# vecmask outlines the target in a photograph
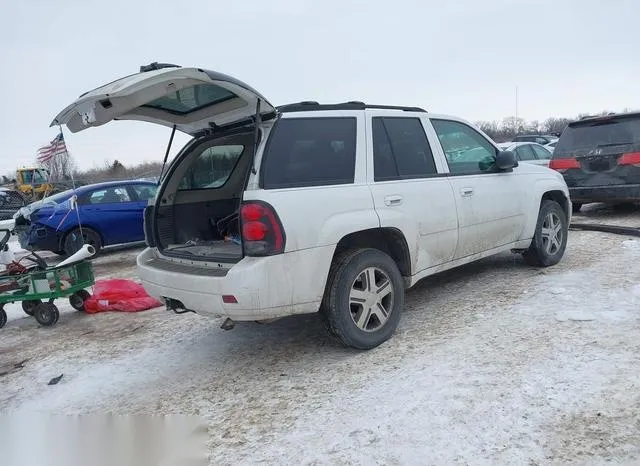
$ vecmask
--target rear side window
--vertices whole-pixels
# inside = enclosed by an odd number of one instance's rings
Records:
[[[635,144],[640,144],[640,117],[635,117],[631,118],[607,118],[571,125],[566,128],[562,134],[554,150],[553,157],[558,158],[565,156],[572,156],[574,151],[601,148],[613,148],[618,145],[621,146]]]
[[[133,188],[139,201],[147,201],[152,199],[155,197],[157,186],[153,185],[134,185]]]
[[[210,189],[219,188],[225,184],[233,171],[240,157],[245,149],[244,145],[217,145],[203,150],[191,163],[180,183],[178,189],[183,190]]]
[[[353,183],[355,170],[356,138],[357,121],[353,117],[337,117],[335,118],[285,118],[278,121],[271,134],[263,157],[262,172],[262,187],[267,189],[346,184]]]
[[[523,145],[516,148],[515,151],[518,156],[518,159],[523,161],[530,160],[535,160],[536,158],[532,148],[532,146],[527,144],[528,145]]]
[[[427,177],[437,173],[431,149],[419,118],[392,118],[374,117],[372,121],[374,168],[374,181],[384,181]]]
[[[536,155],[538,159],[543,160],[547,160],[551,158],[551,152],[543,147],[539,146],[532,146],[532,148]]]

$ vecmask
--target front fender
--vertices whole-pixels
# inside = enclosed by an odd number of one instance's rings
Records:
[[[571,217],[571,203],[568,189],[564,180],[560,181],[550,178],[536,180],[532,191],[536,194],[528,198],[525,208],[525,217],[526,219],[521,236],[520,240],[527,240],[533,238],[537,222],[542,199],[545,194],[554,191],[558,191],[562,192],[566,203],[564,207],[568,213],[568,220],[570,223]]]

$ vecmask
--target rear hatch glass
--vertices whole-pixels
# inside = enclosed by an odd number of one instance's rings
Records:
[[[611,152],[602,150],[608,148],[625,149],[629,146],[640,144],[640,115],[633,118],[616,118],[600,119],[587,122],[578,122],[568,126],[563,133],[554,150],[554,158],[570,157],[577,155],[584,155],[601,149],[600,152]]]
[[[552,158],[552,166],[566,168],[563,173],[568,186],[580,187],[619,185],[640,183],[640,166],[638,162],[640,155],[640,114],[619,116],[610,116],[574,122],[565,129],[554,151]]]

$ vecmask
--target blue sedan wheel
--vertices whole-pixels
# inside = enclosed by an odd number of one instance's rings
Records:
[[[94,257],[98,255],[102,247],[102,241],[100,235],[95,231],[86,227],[82,229],[82,234],[80,233],[80,229],[74,229],[67,234],[64,241],[64,251],[67,256],[71,256],[81,248],[85,244],[95,247],[96,253]]]

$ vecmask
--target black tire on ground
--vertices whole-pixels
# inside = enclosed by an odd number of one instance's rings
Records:
[[[335,258],[330,270],[321,311],[329,332],[346,346],[364,350],[376,347],[389,339],[397,328],[404,304],[404,281],[395,261],[385,253],[375,249],[358,249],[344,252]]]
[[[0,328],[4,327],[7,321],[7,316],[6,312],[3,307],[4,306],[0,306]]]
[[[55,314],[55,319],[53,325],[57,324],[58,321],[60,316],[59,311],[57,307],[51,303],[51,304],[55,309],[54,316]]]
[[[25,313],[30,316],[33,316],[35,308],[43,302],[40,300],[25,300],[27,301],[22,301],[22,308]]]
[[[75,310],[84,312],[85,310],[84,304],[86,300],[90,298],[91,296],[89,292],[85,290],[80,290],[70,296],[69,297],[69,303]]]
[[[89,228],[83,227],[81,236],[79,227],[67,233],[63,241],[64,252],[66,256],[71,256],[80,249],[84,244],[88,244],[94,247],[96,251],[94,258],[98,255],[102,247],[102,241],[100,235],[95,231]]]
[[[37,306],[34,311],[34,316],[38,323],[43,326],[51,326],[55,324],[58,320],[59,316],[59,312],[57,307],[53,303],[45,302]]]
[[[557,264],[563,257],[566,247],[568,235],[568,230],[567,217],[561,206],[557,202],[550,200],[543,200],[541,205],[533,239],[529,248],[523,255],[524,259],[529,265],[541,267],[547,267]]]
[[[581,203],[573,203],[572,206],[572,212],[575,213],[579,212],[581,209],[583,204]]]

